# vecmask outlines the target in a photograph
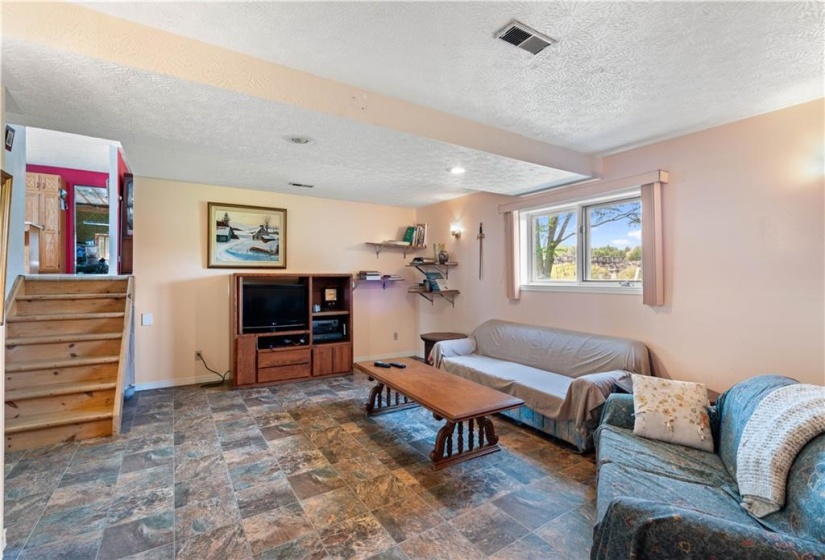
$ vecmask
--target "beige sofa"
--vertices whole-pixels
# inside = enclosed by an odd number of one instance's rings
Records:
[[[651,373],[648,349],[643,343],[626,339],[495,320],[490,320],[479,326],[468,338],[440,342],[435,345],[430,359],[436,367],[525,400],[525,406],[502,414],[573,444],[582,452],[593,449],[592,433],[597,424],[602,405],[613,389],[615,382],[624,378],[631,372],[646,375]]]

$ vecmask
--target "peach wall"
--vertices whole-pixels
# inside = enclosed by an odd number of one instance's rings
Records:
[[[287,272],[352,273],[362,269],[375,269],[414,278],[400,252],[383,251],[378,259],[365,242],[398,238],[400,228],[414,222],[414,209],[333,200],[135,177],[135,241],[134,266],[136,282],[136,383],[139,388],[200,382],[209,373],[194,361],[194,350],[202,350],[209,366],[222,372],[229,368],[229,278],[232,270],[207,268],[206,221],[208,201],[284,208],[288,210]],[[378,285],[360,286],[354,293],[354,353],[357,360],[402,356],[414,353],[418,345],[417,298],[406,293],[406,284],[399,282],[383,290]],[[153,313],[154,326],[139,326],[141,313]],[[398,332],[399,340],[393,341],[393,332]]]
[[[654,354],[659,375],[704,382],[720,391],[747,377],[774,372],[817,384],[825,383],[825,174],[823,167],[824,99],[607,157],[604,161],[605,179],[619,178],[661,168],[669,171],[671,180],[664,192],[666,305],[655,309],[641,304],[641,296],[523,292],[521,302],[511,303],[504,297],[503,252],[503,220],[496,207],[510,198],[478,194],[418,210],[418,220],[441,225],[459,219],[466,230],[461,240],[451,243],[451,251],[459,263],[454,280],[461,293],[454,310],[445,305],[432,309],[421,307],[421,330],[461,330],[469,332],[482,321],[492,317],[635,338],[646,342]],[[480,220],[486,229],[484,280],[478,281],[478,244],[474,237]]]

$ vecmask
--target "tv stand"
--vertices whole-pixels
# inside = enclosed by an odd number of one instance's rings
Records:
[[[245,387],[352,373],[352,277],[348,274],[271,274],[237,273],[232,275],[231,329],[233,386]],[[245,332],[243,326],[243,291],[245,283],[302,284],[307,287],[308,300],[305,311],[307,328],[297,328],[292,330]]]

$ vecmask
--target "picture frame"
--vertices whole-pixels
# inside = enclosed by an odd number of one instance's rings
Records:
[[[0,284],[3,288],[3,292],[5,295],[5,289],[7,272],[8,252],[12,190],[12,186],[13,180],[12,176],[4,171],[0,171]],[[0,302],[0,325],[5,324],[5,297]]]
[[[122,210],[123,238],[132,238],[134,229],[134,180],[132,174],[125,174],[123,179]]]
[[[13,151],[13,146],[15,134],[15,129],[8,125],[6,125],[5,130],[5,151]]]
[[[287,268],[287,209],[208,202],[207,218],[208,223],[207,256],[208,268]]]
[[[333,309],[337,306],[338,296],[338,292],[336,288],[325,288],[323,292],[324,305],[328,309]]]

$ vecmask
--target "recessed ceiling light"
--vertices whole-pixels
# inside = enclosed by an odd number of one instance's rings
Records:
[[[287,140],[292,143],[297,144],[306,144],[311,143],[312,139],[308,137],[298,136],[294,136],[290,137],[287,137]]]
[[[460,175],[465,173],[465,169],[463,167],[459,166],[455,166],[448,169],[449,172],[454,175]]]

